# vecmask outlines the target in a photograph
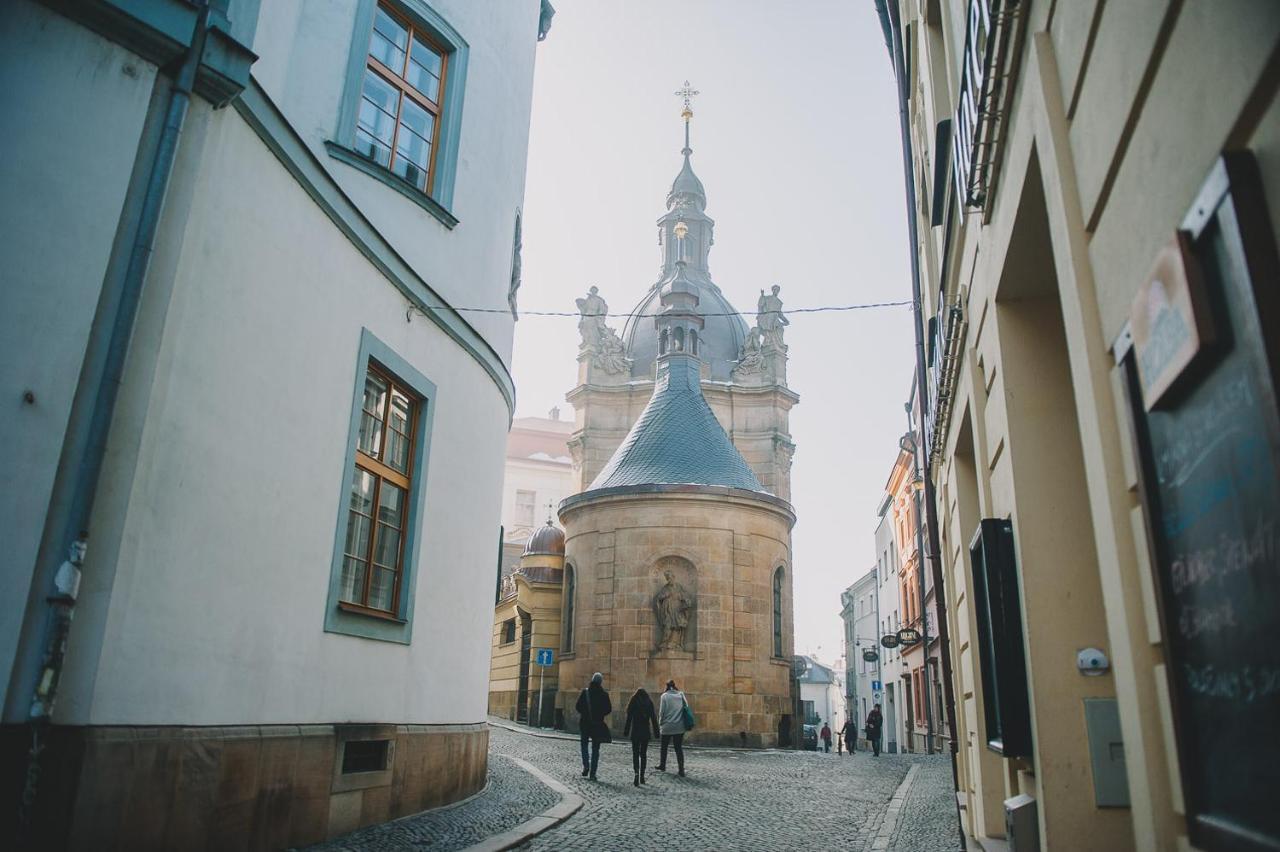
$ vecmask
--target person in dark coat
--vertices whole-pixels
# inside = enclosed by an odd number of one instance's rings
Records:
[[[576,704],[576,709],[579,715],[580,739],[581,753],[583,764],[582,776],[596,780],[601,742],[612,741],[606,717],[613,711],[608,693],[603,688],[603,674],[598,672],[593,675],[588,687],[582,691]],[[592,747],[588,751],[588,741]]]
[[[867,736],[873,748],[874,756],[879,756],[880,752],[880,741],[883,718],[879,704],[877,703],[867,717],[865,724]]]
[[[634,773],[633,786],[639,786],[646,783],[645,776],[647,761],[647,751],[651,737],[659,737],[659,728],[654,703],[644,688],[638,688],[630,700],[626,712],[624,736],[629,736],[632,744],[633,767]]]
[[[842,729],[841,734],[845,744],[845,747],[851,756],[856,749],[857,731],[857,725],[851,717],[846,722]]]

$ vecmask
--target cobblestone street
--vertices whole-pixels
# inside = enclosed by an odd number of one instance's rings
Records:
[[[649,783],[638,789],[633,786],[629,743],[605,745],[596,783],[581,777],[578,744],[574,739],[517,732],[494,726],[491,733],[490,782],[482,793],[464,803],[362,830],[311,849],[326,852],[367,850],[460,849],[511,829],[562,799],[509,758],[524,760],[583,798],[585,806],[566,821],[517,848],[531,850],[666,849],[674,843],[683,849],[803,850],[828,849],[906,852],[947,852],[959,848],[949,763],[945,757],[845,755],[783,751],[687,750],[686,777],[656,772],[657,746],[651,746]]]

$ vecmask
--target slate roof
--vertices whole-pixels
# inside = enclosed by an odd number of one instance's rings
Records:
[[[587,490],[643,485],[688,484],[726,487],[767,493],[745,460],[729,439],[702,394],[698,360],[687,355],[671,355],[661,364],[653,396],[620,446]]]

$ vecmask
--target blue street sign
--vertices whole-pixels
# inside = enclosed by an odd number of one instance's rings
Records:
[[[879,692],[882,688],[881,681],[873,680],[871,686],[872,690],[875,692]]]
[[[542,648],[537,651],[536,661],[537,665],[544,667],[552,666],[554,657],[553,653],[553,649],[547,648]]]

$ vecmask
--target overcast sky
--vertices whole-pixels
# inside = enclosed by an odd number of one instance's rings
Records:
[[[910,285],[897,114],[891,66],[871,0],[554,0],[557,12],[550,36],[538,49],[524,222],[522,310],[574,310],[574,300],[595,283],[614,311],[628,311],[657,278],[659,259],[655,223],[682,160],[681,101],[672,94],[687,78],[698,91],[692,128],[693,166],[704,184],[716,230],[710,261],[713,279],[751,325],[759,290],[777,282],[787,308],[910,299]],[[797,520],[793,535],[796,650],[832,662],[842,651],[839,593],[874,567],[876,511],[903,430],[914,353],[910,309],[899,307],[856,312],[793,316],[785,337],[790,348],[788,385],[801,396],[789,423],[797,447],[791,476]],[[523,317],[517,325],[514,358],[519,415],[540,415],[557,404],[571,416],[564,395],[575,385],[578,335],[573,318]]]

